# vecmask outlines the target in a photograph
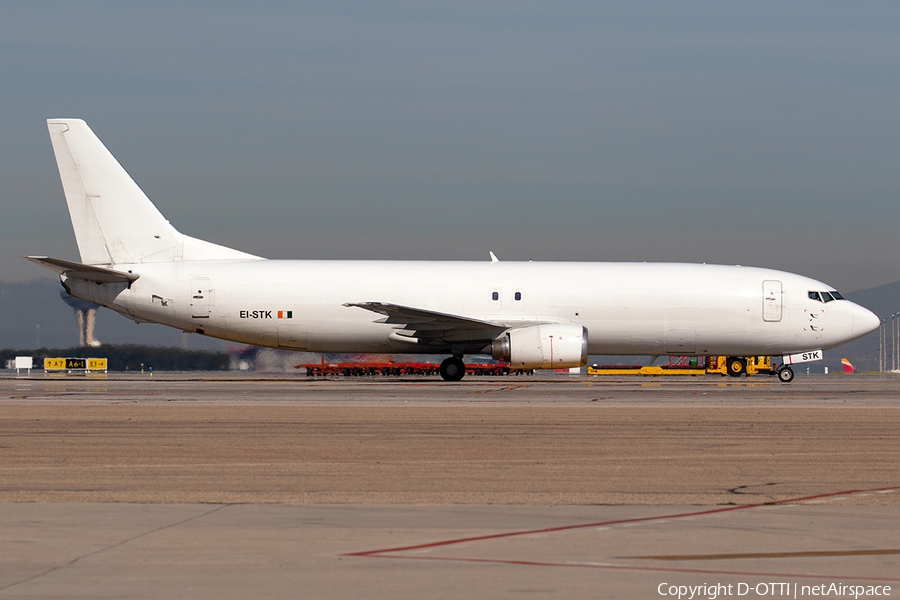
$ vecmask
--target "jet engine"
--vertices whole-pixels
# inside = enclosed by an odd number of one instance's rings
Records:
[[[492,342],[491,350],[493,359],[509,362],[512,367],[532,369],[567,368],[584,366],[587,362],[588,332],[584,327],[573,324],[550,324],[520,328],[511,330]]]

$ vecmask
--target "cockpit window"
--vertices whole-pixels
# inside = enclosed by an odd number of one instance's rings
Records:
[[[817,301],[826,303],[835,300],[845,300],[837,291],[820,291],[822,292],[814,291],[809,291],[808,294],[809,299]]]

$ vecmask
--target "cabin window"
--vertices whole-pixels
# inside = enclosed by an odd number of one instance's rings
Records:
[[[491,297],[490,306],[490,310],[498,311],[502,309],[502,290],[499,288],[495,288],[490,290]]]
[[[522,299],[522,293],[517,291],[514,295],[514,300],[517,301],[521,301]]]
[[[820,297],[818,292],[814,291],[809,291],[808,294],[809,299],[821,302],[822,301]]]

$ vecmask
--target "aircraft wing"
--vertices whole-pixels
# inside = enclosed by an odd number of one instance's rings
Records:
[[[462,343],[489,342],[509,327],[501,323],[419,309],[395,304],[378,302],[365,302],[363,303],[347,303],[342,306],[360,308],[384,315],[381,323],[393,324],[398,331],[391,337],[398,341],[407,341],[411,343],[426,344],[458,342]]]
[[[138,279],[139,275],[64,260],[38,256],[29,256],[25,258],[68,278],[79,279],[101,283],[130,283]]]

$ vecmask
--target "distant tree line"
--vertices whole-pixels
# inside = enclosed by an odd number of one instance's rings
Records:
[[[140,371],[142,363],[145,369],[151,368],[155,371],[209,371],[228,370],[230,363],[230,355],[225,351],[189,350],[172,347],[130,345],[102,345],[97,347],[76,347],[64,349],[15,350],[9,349],[0,350],[1,367],[10,359],[20,356],[33,356],[35,369],[42,369],[44,358],[107,358],[109,371]]]

